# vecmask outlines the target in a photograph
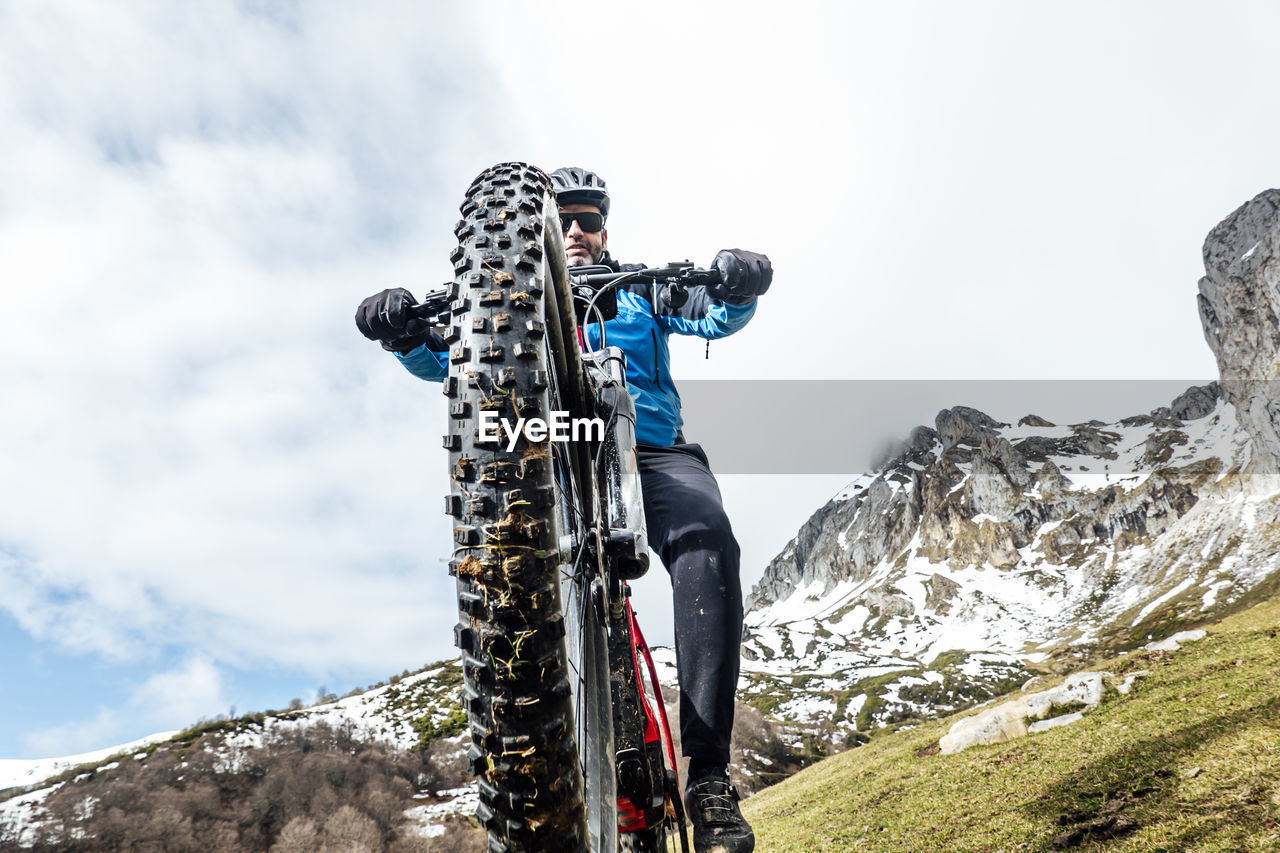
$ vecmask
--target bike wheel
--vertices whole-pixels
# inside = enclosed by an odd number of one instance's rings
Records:
[[[547,417],[554,407],[570,411],[583,406],[582,379],[571,334],[563,249],[555,202],[545,173],[513,162],[488,169],[469,188],[456,233],[449,342],[449,429],[443,440],[450,455],[452,488],[445,507],[454,518],[455,554],[449,565],[457,580],[460,621],[454,633],[463,658],[463,696],[473,740],[469,755],[481,795],[477,815],[487,832],[491,851],[611,851],[617,846],[613,799],[599,802],[613,788],[606,652],[589,574],[562,566],[562,535],[572,535],[592,501],[589,468],[568,449],[553,453],[549,443],[482,441],[478,425],[482,412],[516,425],[519,417]],[[574,701],[591,702],[601,660],[604,664],[603,712],[574,716]],[[588,810],[583,791],[584,768],[595,806]]]

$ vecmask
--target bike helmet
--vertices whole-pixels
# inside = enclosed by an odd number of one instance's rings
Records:
[[[605,218],[609,215],[610,200],[606,184],[597,174],[580,167],[563,167],[550,174],[559,204],[588,204],[596,206]]]

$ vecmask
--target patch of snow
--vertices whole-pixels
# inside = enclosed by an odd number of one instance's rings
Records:
[[[1179,632],[1163,640],[1146,644],[1144,648],[1151,651],[1177,651],[1182,643],[1191,642],[1201,639],[1206,635],[1206,631],[1201,629]]]
[[[1207,610],[1214,606],[1220,591],[1231,586],[1233,582],[1229,579],[1225,579],[1210,584],[1202,597],[1202,610]]]
[[[678,683],[676,669],[674,648],[666,646],[655,646],[650,649],[660,683],[666,686],[676,687]]]
[[[1123,681],[1115,686],[1117,691],[1122,695],[1128,695],[1137,679],[1149,675],[1151,671],[1145,670],[1135,670],[1127,675]]]
[[[809,695],[803,695],[796,699],[785,702],[780,706],[781,716],[786,719],[802,719],[829,718],[833,716],[836,708],[836,701],[829,697]]]
[[[35,840],[34,833],[45,821],[44,800],[64,783],[58,784],[16,796],[0,803],[0,826],[7,825],[13,834],[10,838],[1,840],[12,840],[20,847],[31,847]]]
[[[450,818],[474,814],[479,803],[478,788],[474,785],[441,791],[436,796],[442,801],[416,806],[406,810],[403,815],[415,824],[412,831],[422,837],[433,838],[444,834],[448,828],[441,822]]]
[[[170,739],[180,732],[172,731],[153,735],[121,745],[69,756],[43,759],[0,759],[0,789],[29,786],[81,765],[98,763],[114,755],[137,753],[140,748]]]
[[[1195,577],[1186,577],[1177,585],[1162,595],[1151,601],[1142,608],[1131,624],[1131,627],[1135,626],[1161,605],[1177,596],[1195,583]]]
[[[1241,518],[1241,524],[1246,528],[1253,528],[1256,524],[1257,519],[1258,499],[1246,500],[1242,509]]]

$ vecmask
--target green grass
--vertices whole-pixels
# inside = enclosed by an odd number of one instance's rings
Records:
[[[412,722],[413,729],[419,736],[415,748],[419,750],[426,750],[436,738],[453,736],[467,729],[468,725],[468,715],[463,706],[459,705],[451,709],[447,717],[441,722],[437,724],[430,715],[419,717]]]
[[[963,714],[873,738],[869,744],[825,760],[745,801],[742,807],[757,830],[758,850],[774,853],[829,851],[1084,851],[1280,851],[1280,599],[1274,599],[1209,627],[1210,635],[1173,653],[1132,653],[1091,668],[1113,671],[1150,670],[1127,697],[1110,691],[1103,704],[1077,723],[998,745],[976,747],[953,755],[936,755],[936,741]]]

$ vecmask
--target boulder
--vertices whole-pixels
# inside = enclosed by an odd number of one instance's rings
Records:
[[[926,583],[926,593],[925,608],[930,611],[946,615],[951,610],[951,602],[961,594],[962,587],[955,581],[938,573],[933,573]]]
[[[915,607],[911,600],[900,594],[886,590],[876,589],[868,592],[863,600],[868,607],[878,611],[881,618],[903,618],[908,619],[915,615]]]
[[[956,722],[938,744],[942,754],[954,753],[974,745],[988,743],[1000,743],[1028,734],[1033,723],[1074,714],[1050,716],[1053,708],[1083,705],[1085,710],[1091,709],[1101,702],[1104,689],[1104,680],[1113,674],[1106,672],[1084,672],[1071,675],[1059,686],[1048,690],[1027,694]]]

